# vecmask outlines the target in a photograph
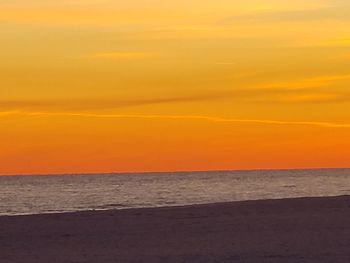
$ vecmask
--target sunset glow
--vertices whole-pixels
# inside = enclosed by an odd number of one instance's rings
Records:
[[[175,1],[133,0],[127,1],[113,0],[12,0],[0,2],[0,139],[0,174],[23,174],[203,170],[285,168],[350,167],[350,2],[343,0],[265,0],[185,0]]]

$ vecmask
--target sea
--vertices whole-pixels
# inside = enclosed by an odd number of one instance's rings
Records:
[[[0,215],[5,216],[50,213],[58,213],[91,210],[124,209],[152,207],[180,206],[198,204],[251,200],[330,196],[350,195],[350,169],[321,169],[315,170],[309,169],[307,170],[270,170],[236,171],[186,172],[162,173],[136,173],[114,174],[90,174],[11,176],[0,176]]]

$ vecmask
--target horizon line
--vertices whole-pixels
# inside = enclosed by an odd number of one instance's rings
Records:
[[[306,167],[304,168],[255,168],[229,169],[195,170],[186,170],[164,171],[129,171],[121,172],[123,171],[105,172],[75,172],[53,173],[40,173],[34,174],[36,173],[10,174],[0,174],[0,177],[21,176],[65,176],[86,175],[86,176],[93,175],[114,175],[137,174],[160,174],[173,173],[177,174],[184,173],[194,173],[217,172],[238,172],[243,171],[247,172],[252,171],[284,171],[291,170],[289,171],[316,170],[350,170],[350,167]]]

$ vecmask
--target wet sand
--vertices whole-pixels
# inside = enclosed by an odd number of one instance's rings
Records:
[[[93,211],[61,214],[0,217],[0,263],[58,263],[150,262],[252,262],[256,263],[275,262],[287,263],[292,262],[327,262],[331,263],[350,262],[350,196],[336,197],[251,201],[181,207],[136,209],[113,211]]]

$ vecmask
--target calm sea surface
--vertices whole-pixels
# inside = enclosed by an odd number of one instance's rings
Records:
[[[330,170],[280,170],[201,172],[177,173],[118,174],[75,175],[39,176],[0,176],[0,215],[36,214],[41,213],[52,213],[85,210],[114,209],[149,207],[171,206],[245,200],[297,197],[326,196],[350,195],[350,169],[335,169]]]

